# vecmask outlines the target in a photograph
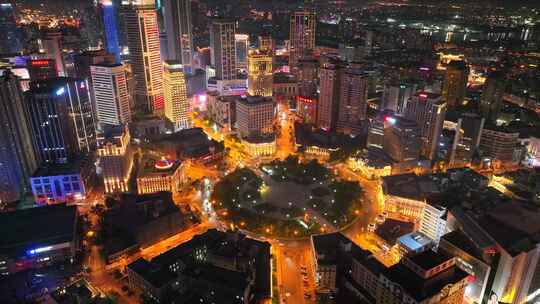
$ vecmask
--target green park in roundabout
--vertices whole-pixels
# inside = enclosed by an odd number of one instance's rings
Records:
[[[255,169],[244,168],[238,169],[221,179],[214,187],[212,199],[216,211],[221,220],[234,229],[239,229],[260,235],[279,238],[301,238],[316,234],[337,230],[352,222],[361,212],[363,192],[358,183],[339,179],[327,168],[314,160],[307,162],[301,162],[295,157],[291,156],[282,161],[277,160],[264,164]]]

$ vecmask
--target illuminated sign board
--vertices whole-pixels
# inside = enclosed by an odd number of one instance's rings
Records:
[[[51,64],[51,60],[32,60],[30,63],[30,65],[34,67],[38,67],[49,66]]]

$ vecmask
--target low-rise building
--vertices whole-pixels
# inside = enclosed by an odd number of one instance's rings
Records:
[[[236,96],[221,96],[216,92],[208,92],[208,101],[206,114],[210,120],[214,122],[218,126],[224,129],[229,132],[232,130],[236,122]]]
[[[102,133],[97,135],[97,144],[98,146],[97,153],[99,161],[99,166],[102,175],[106,193],[121,192],[126,192],[130,189],[128,183],[133,164],[133,154],[130,145],[130,138],[129,130],[124,126],[106,126]]]
[[[86,186],[89,185],[94,172],[92,168],[93,164],[86,158],[75,159],[71,163],[50,165],[41,167],[34,173],[30,179],[30,183],[35,200],[38,204],[71,203],[82,200],[86,197]]]
[[[144,294],[159,302],[166,303],[193,303],[197,302],[220,303],[258,303],[269,300],[271,296],[272,281],[270,247],[270,243],[257,241],[237,232],[222,232],[212,229],[203,234],[194,236],[191,240],[169,250],[149,261],[141,259],[127,266],[128,280],[130,286],[139,290]]]
[[[0,275],[7,275],[29,269],[42,267],[71,260],[75,257],[80,245],[77,230],[78,213],[76,206],[67,206],[63,203],[49,206],[37,207],[10,212],[0,213],[0,232],[3,236],[0,240]]]
[[[154,193],[162,191],[168,191],[173,193],[177,192],[184,179],[184,167],[181,161],[177,160],[168,159],[164,157],[160,158],[154,157],[147,153],[142,158],[139,165],[139,169],[137,173],[137,193],[140,194]]]

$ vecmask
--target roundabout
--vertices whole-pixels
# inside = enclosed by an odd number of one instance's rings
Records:
[[[314,234],[326,233],[339,230],[354,221],[360,213],[362,205],[363,192],[358,183],[339,179],[328,169],[316,161],[300,162],[296,157],[289,157],[283,161],[275,160],[253,169],[246,168],[238,169],[227,175],[215,184],[211,199],[220,221],[226,223],[228,228],[238,229],[262,236],[283,239],[291,239],[304,238]]]

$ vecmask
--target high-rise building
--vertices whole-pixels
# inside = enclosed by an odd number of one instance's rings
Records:
[[[275,116],[275,103],[270,97],[254,96],[248,96],[239,99],[236,104],[236,115],[239,137],[245,138],[255,136],[262,136],[274,133],[273,132],[273,127]]]
[[[68,78],[56,78],[32,83],[29,91],[25,92],[25,103],[28,109],[32,137],[38,158],[42,164],[50,164],[67,163],[72,156],[93,152],[96,144],[95,127],[92,105],[89,93],[87,80]]]
[[[303,57],[298,60],[296,70],[296,74],[298,81],[298,90],[300,95],[307,96],[317,96],[317,86],[319,75],[318,76],[319,68],[319,62],[316,58],[312,57]]]
[[[421,91],[416,93],[409,101],[405,110],[405,116],[407,119],[415,121],[420,128],[420,134],[422,138],[422,154],[429,159],[433,160],[435,159],[437,150],[446,112],[446,104],[443,100],[441,95],[434,93]]]
[[[320,89],[319,100],[317,106],[317,127],[324,129],[336,129],[337,124],[339,105],[339,97],[340,83],[342,71],[342,66],[337,63],[324,63],[319,70],[320,84]]]
[[[99,126],[102,127],[105,125],[117,125],[126,124],[131,121],[131,113],[125,67],[121,64],[104,64],[91,66],[91,76],[94,95],[95,96],[96,116]]]
[[[40,41],[41,43],[41,48],[48,59],[53,59],[56,65],[56,71],[60,77],[67,76],[65,69],[63,56],[62,51],[62,33],[58,31],[45,31]]]
[[[272,62],[273,58],[271,53],[257,50],[255,51],[250,51],[248,57],[248,93],[253,96],[259,95],[264,96],[272,96],[273,84]]]
[[[384,123],[385,125],[383,130],[384,136],[383,144],[382,145],[385,152],[396,162],[405,162],[417,159],[419,158],[421,145],[420,130],[416,122],[397,116],[387,116]]]
[[[461,60],[462,61],[452,61],[447,65],[445,73],[442,91],[443,99],[447,104],[451,108],[456,107],[462,105],[467,93],[467,85],[469,73],[469,67],[465,61]]]
[[[518,148],[518,144],[519,132],[511,130],[507,128],[494,126],[495,125],[486,125],[482,131],[479,147],[483,154],[485,156],[505,162],[516,162],[520,160],[515,158],[516,148]]]
[[[483,117],[473,113],[462,113],[456,123],[456,130],[449,160],[450,167],[461,167],[465,166],[471,162],[474,152],[478,149],[485,120]]]
[[[165,110],[164,114],[174,125],[176,131],[190,127],[190,122],[188,117],[189,113],[189,102],[187,96],[187,92],[186,81],[183,69],[183,65],[178,61],[166,61],[164,65],[164,84]]]
[[[133,161],[130,149],[130,136],[128,128],[122,125],[116,126],[106,126],[103,130],[97,137],[97,155],[99,159],[99,165],[103,179],[106,193],[119,192],[127,192],[129,189],[129,184],[128,182],[132,167]]]
[[[57,77],[56,65],[53,59],[32,59],[27,61],[27,67],[31,81],[41,80],[51,78]]]
[[[382,108],[393,111],[397,114],[403,114],[406,107],[407,102],[413,95],[417,90],[417,84],[413,82],[405,81],[397,83],[391,83],[385,84],[382,99]]]
[[[348,130],[359,124],[359,122],[365,120],[367,117],[367,111],[368,79],[368,75],[359,69],[353,68],[346,68],[341,75],[339,93],[339,108],[337,126],[340,131]]]
[[[17,78],[11,71],[6,71],[0,78],[0,201],[5,202],[11,202],[19,199],[20,195],[29,191],[28,185],[30,176],[38,168],[38,162],[35,157],[30,131],[28,127],[28,114],[27,110],[24,106],[21,87]]]
[[[222,80],[230,80],[235,79],[236,73],[236,55],[235,32],[236,25],[234,21],[222,19],[212,20],[210,32],[210,41],[212,65],[216,68],[216,78]]]
[[[103,23],[105,38],[105,44],[107,52],[114,55],[115,59],[115,63],[121,63],[121,51],[119,42],[118,19],[118,9],[113,1],[109,0],[102,0],[101,5],[102,7]]]
[[[316,17],[315,13],[310,11],[298,11],[291,14],[290,23],[289,65],[291,69],[296,67],[298,60],[315,49],[315,39]]]
[[[238,72],[244,71],[247,69],[248,63],[248,57],[249,39],[249,35],[245,34],[235,34],[236,62],[236,68]]]
[[[134,100],[136,108],[142,111],[161,114],[163,110],[164,100],[162,89],[163,75],[163,69],[161,59],[159,34],[157,16],[154,3],[150,0],[143,0],[138,3],[127,5],[124,15],[129,53],[132,69],[136,83],[134,91]]]
[[[0,1],[0,41],[2,41],[0,48],[0,53],[20,53],[22,50],[21,33],[16,23],[16,18],[15,18],[13,1]]]
[[[167,36],[167,47],[168,59],[178,61],[184,66],[184,72],[190,73],[193,62],[193,46],[192,29],[191,6],[191,0],[167,0],[163,1],[165,29]]]
[[[114,54],[110,53],[102,49],[100,50],[84,51],[74,56],[74,77],[79,78],[86,78],[91,80],[91,66],[94,65],[106,64],[111,65],[117,63]]]
[[[503,72],[499,71],[489,74],[485,84],[481,98],[480,110],[485,119],[490,123],[495,124],[498,117],[501,109],[503,100],[503,96],[505,91],[506,85],[506,78]]]

